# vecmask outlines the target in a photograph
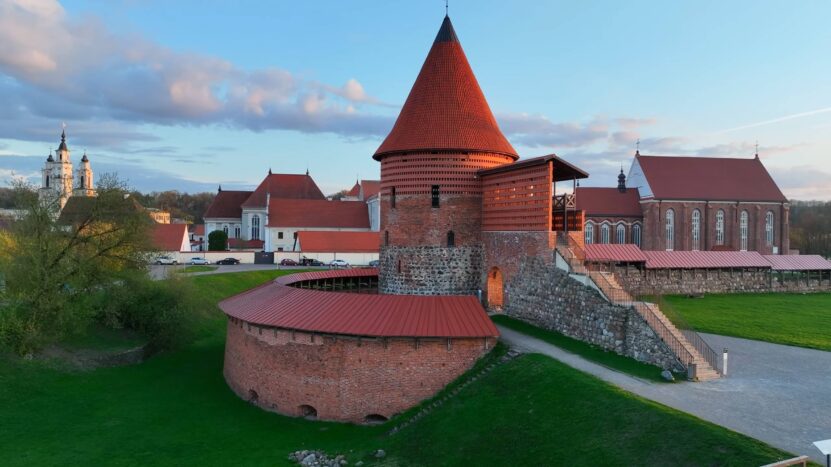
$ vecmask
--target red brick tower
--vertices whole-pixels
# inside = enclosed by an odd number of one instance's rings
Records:
[[[481,286],[483,249],[481,237],[482,189],[476,171],[516,161],[518,156],[499,128],[466,58],[449,18],[445,17],[434,43],[392,130],[373,157],[381,163],[381,228],[382,234],[380,287],[382,293],[439,295],[474,293]]]

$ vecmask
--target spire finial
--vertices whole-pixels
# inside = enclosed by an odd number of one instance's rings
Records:
[[[636,155],[640,155],[639,152],[640,143],[640,139],[638,138],[636,142]]]
[[[218,186],[218,192],[222,192],[222,188],[220,183]]]
[[[268,175],[272,175],[272,171],[271,167],[269,167],[268,174]]]
[[[446,16],[449,16],[449,0],[446,0],[445,3],[446,3],[445,8],[446,6]]]
[[[755,156],[758,160],[759,156],[759,145],[758,140],[756,140],[755,147]]]

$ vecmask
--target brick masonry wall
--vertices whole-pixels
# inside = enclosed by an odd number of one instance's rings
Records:
[[[504,290],[504,284],[518,274],[522,262],[531,257],[538,258],[544,262],[553,262],[553,251],[556,245],[556,232],[483,232],[484,256],[483,280],[481,287],[485,294],[485,303],[492,305],[495,301],[498,306],[508,298]],[[491,295],[497,295],[497,300],[492,300]],[[501,281],[503,285],[493,283]]]
[[[396,246],[380,247],[379,285],[379,292],[385,294],[438,295],[474,295],[481,286],[483,257],[483,250],[481,246],[459,246],[452,248],[433,246],[412,246],[408,247]]]
[[[509,298],[504,306],[506,314],[545,329],[556,331],[568,336],[662,368],[683,371],[683,367],[671,351],[633,308],[614,305],[606,301],[597,291],[578,282],[556,267],[537,258],[530,258],[521,265],[519,273],[506,282],[506,293]]]
[[[831,290],[831,282],[827,273],[821,281],[815,272],[812,278],[786,278],[780,281],[778,274],[765,269],[729,270],[711,270],[697,269],[693,270],[671,269],[640,270],[633,267],[616,267],[614,271],[617,280],[626,290],[635,295],[677,294],[732,293],[797,292],[814,292]]]
[[[389,339],[386,343],[382,340],[327,336],[260,327],[234,320],[228,320],[224,372],[227,383],[238,396],[268,410],[291,416],[304,416],[301,406],[315,407],[319,419],[361,423],[369,415],[379,415],[389,418],[429,398],[466,371],[495,344],[493,339],[453,339],[448,347],[448,339],[423,340],[407,339]]]
[[[382,239],[388,238],[388,246],[447,246],[447,232],[454,232],[456,246],[479,245],[480,241],[482,206],[482,195],[468,195],[446,194],[440,195],[440,204],[438,208],[432,208],[432,198],[430,194],[415,194],[409,195],[397,194],[395,208],[392,208],[388,197],[381,201],[381,223]]]

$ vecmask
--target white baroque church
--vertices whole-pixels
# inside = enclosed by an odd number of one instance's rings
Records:
[[[81,163],[77,170],[73,172],[73,165],[70,159],[70,151],[66,143],[66,134],[64,129],[61,135],[61,141],[54,158],[51,151],[42,170],[42,184],[39,195],[43,199],[58,199],[60,210],[64,207],[71,196],[95,196],[95,191],[93,187],[93,174],[89,160],[85,152],[82,158]]]

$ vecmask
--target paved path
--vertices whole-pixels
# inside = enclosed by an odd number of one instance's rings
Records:
[[[742,433],[798,455],[809,455],[819,462],[825,461],[813,445],[814,441],[831,438],[831,352],[827,352],[708,334],[701,335],[712,348],[720,350],[725,347],[729,348],[728,377],[716,381],[697,383],[660,384],[639,379],[591,362],[552,345],[504,327],[498,326],[504,341],[522,350],[544,354],[636,394]]]

